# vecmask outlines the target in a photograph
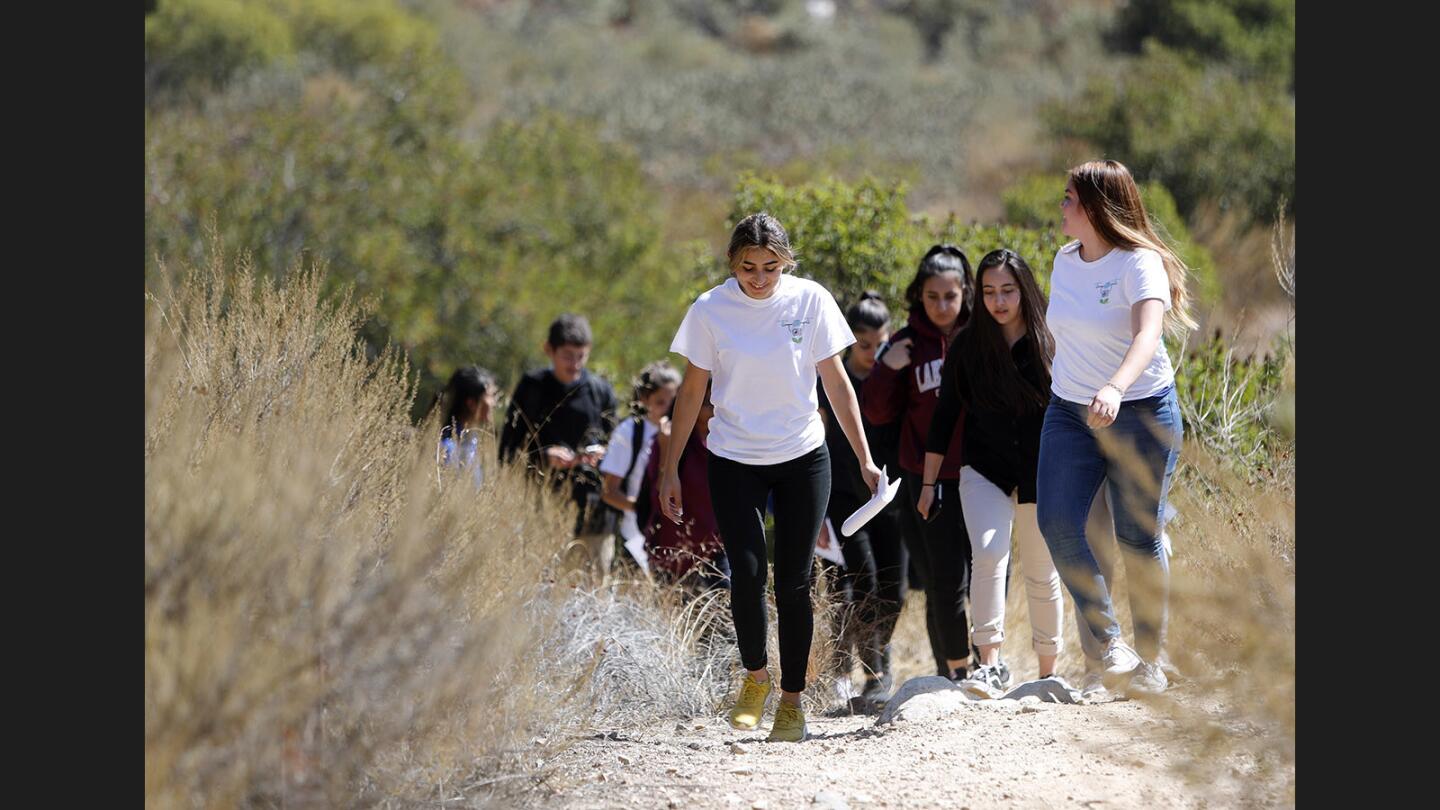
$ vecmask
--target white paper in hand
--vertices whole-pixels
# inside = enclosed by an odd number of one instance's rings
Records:
[[[815,552],[816,556],[830,561],[843,567],[845,563],[842,550],[838,538],[835,534],[833,525],[827,516],[824,520],[824,528],[828,530],[829,542],[828,548],[823,548],[817,543]]]
[[[882,467],[880,479],[877,489],[871,499],[864,504],[845,520],[841,528],[842,534],[847,537],[851,536],[882,510],[894,499],[900,488],[901,479],[889,480],[886,468]]]

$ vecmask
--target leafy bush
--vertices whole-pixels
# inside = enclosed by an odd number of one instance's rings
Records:
[[[1190,54],[1200,60],[1231,65],[1241,79],[1269,79],[1282,81],[1293,90],[1295,39],[1295,0],[1131,0],[1117,13],[1113,40],[1132,52],[1140,53],[1146,40],[1154,40],[1167,47]]]
[[[1217,331],[1210,339],[1184,354],[1176,365],[1176,385],[1187,434],[1242,471],[1264,466],[1272,451],[1288,441],[1272,428],[1273,411],[1284,387],[1288,354],[1294,350],[1288,341],[1277,341],[1273,351],[1261,356],[1239,359]]]
[[[197,92],[220,87],[241,71],[260,67],[294,54],[293,34],[284,19],[263,7],[240,0],[168,0],[145,19],[146,80],[147,92],[163,95],[179,93],[190,87]]]
[[[730,217],[731,224],[750,213],[764,209],[777,217],[786,228],[800,260],[800,273],[826,285],[843,304],[853,300],[865,289],[875,289],[886,297],[892,312],[903,321],[902,295],[925,251],[936,242],[952,242],[964,250],[973,267],[986,252],[1006,246],[1025,257],[1046,287],[1053,256],[1063,242],[1057,232],[1005,225],[964,224],[952,217],[937,221],[925,216],[912,216],[905,203],[906,187],[903,183],[884,183],[869,177],[853,184],[832,178],[817,183],[786,185],[773,179],[745,174],[737,187]]]
[[[1294,199],[1295,169],[1295,108],[1292,96],[1238,80],[1220,68],[1200,68],[1155,45],[1117,81],[1093,80],[1077,100],[1047,107],[1044,117],[1058,136],[1082,138],[1095,144],[1104,155],[1121,155],[1135,174],[1157,180],[1173,193],[1181,213],[1189,213],[1205,197],[1260,217],[1268,216],[1282,198]]]
[[[433,68],[448,67],[434,23],[401,7],[395,0],[169,0],[146,18],[147,88],[157,102],[199,100],[248,73],[296,64],[300,55],[350,76],[369,71],[429,81],[449,81],[448,92],[460,92],[459,74]],[[407,93],[406,88],[396,88],[391,95]]]

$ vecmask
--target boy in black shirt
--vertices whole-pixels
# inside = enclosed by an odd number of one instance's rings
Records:
[[[592,343],[592,333],[585,317],[567,313],[554,320],[543,348],[552,366],[530,371],[519,380],[509,405],[500,438],[499,453],[502,462],[511,462],[522,452],[528,469],[543,479],[549,478],[556,487],[569,480],[572,497],[579,511],[575,528],[576,539],[584,542],[595,570],[602,582],[614,558],[615,511],[603,503],[598,468],[608,436],[617,423],[617,397],[609,383],[585,370]]]

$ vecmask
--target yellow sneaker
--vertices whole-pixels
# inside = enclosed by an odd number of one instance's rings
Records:
[[[747,671],[742,682],[740,694],[728,717],[731,727],[740,730],[752,730],[758,727],[764,711],[765,703],[773,687],[772,679],[763,682],[756,681]]]
[[[800,707],[781,700],[777,707],[774,721],[768,741],[778,741],[799,742],[808,738],[808,732],[803,711]]]

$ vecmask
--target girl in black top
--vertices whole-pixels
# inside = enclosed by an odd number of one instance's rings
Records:
[[[999,657],[1004,628],[1004,586],[1013,530],[1017,540],[1027,593],[1033,645],[1039,661],[1039,677],[1052,677],[1060,647],[1062,603],[1059,576],[1038,526],[1035,501],[1040,434],[1050,394],[1050,364],[1055,344],[1045,321],[1047,302],[1025,260],[1007,248],[989,252],[978,265],[976,283],[984,305],[976,307],[970,323],[956,336],[943,367],[939,402],[926,440],[925,479],[935,481],[963,405],[965,418],[959,493],[972,551],[971,604],[974,623],[973,640],[980,654],[980,666],[959,685],[971,695],[982,698],[998,697],[1003,691]],[[923,489],[918,509],[927,514],[934,499],[934,488]]]
[[[873,703],[883,702],[893,685],[890,641],[906,595],[907,553],[901,536],[900,499],[896,499],[850,537],[829,537],[822,526],[821,544],[839,541],[845,564],[836,584],[848,603],[836,614],[837,664],[847,684],[852,663],[850,649],[856,647],[866,676],[861,697]],[[818,391],[821,412],[826,422],[826,440],[831,454],[832,488],[827,513],[831,525],[838,528],[848,516],[870,499],[872,492],[859,472],[858,462],[821,386]],[[890,339],[890,314],[879,292],[867,291],[846,311],[846,320],[856,338],[842,365],[857,392],[875,366],[877,351]],[[891,477],[900,477],[898,454],[900,421],[877,425],[861,417],[874,462],[887,468]]]

